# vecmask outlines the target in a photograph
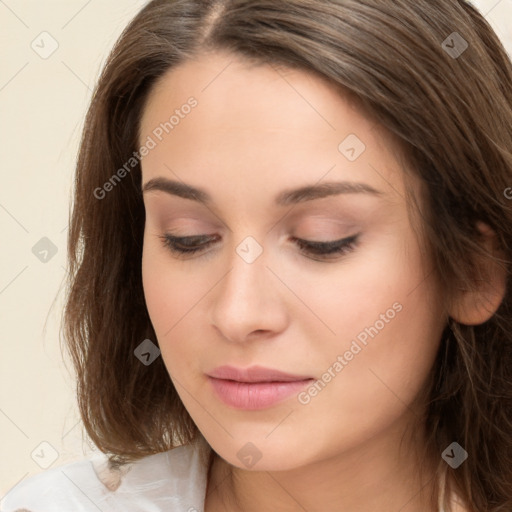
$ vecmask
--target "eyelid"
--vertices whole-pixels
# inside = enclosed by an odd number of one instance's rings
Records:
[[[338,259],[355,249],[358,244],[361,233],[357,233],[348,237],[336,240],[326,241],[314,241],[301,239],[293,236],[292,239],[303,253],[319,257],[318,261],[326,261],[334,259]],[[163,245],[167,247],[176,257],[181,258],[198,253],[203,253],[206,248],[212,244],[211,239],[219,237],[206,235],[181,236],[179,237],[168,233],[158,237],[163,240]],[[187,245],[183,240],[188,240],[207,241],[204,243]],[[182,248],[176,247],[181,244]],[[309,258],[314,260],[316,258]]]

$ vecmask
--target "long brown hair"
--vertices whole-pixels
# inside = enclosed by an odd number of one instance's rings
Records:
[[[482,15],[466,1],[455,0],[155,0],[146,5],[123,32],[104,67],[87,114],[76,172],[75,189],[68,241],[69,263],[68,298],[64,314],[65,342],[76,370],[79,411],[90,439],[116,463],[128,462],[190,442],[198,436],[198,430],[178,396],[160,357],[147,367],[133,353],[145,338],[157,343],[144,300],[141,265],[145,213],[142,199],[140,162],[136,159],[126,168],[139,146],[139,122],[150,90],[166,71],[200,53],[221,48],[259,64],[274,64],[305,70],[332,82],[357,101],[358,107],[393,137],[404,163],[404,170],[421,178],[425,246],[434,263],[434,269],[445,288],[446,301],[458,288],[474,289],[476,276],[473,256],[481,253],[475,226],[480,219],[494,230],[506,259],[507,285],[505,296],[497,312],[483,325],[465,326],[450,319],[444,331],[438,356],[425,390],[428,405],[425,420],[429,434],[426,448],[439,459],[438,472],[447,469],[449,479],[472,510],[493,512],[512,511],[512,321],[510,283],[512,225],[512,65],[500,41]],[[458,442],[470,456],[458,469],[447,468],[440,454],[453,442]],[[123,165],[123,180],[111,181],[108,194],[97,194]]]

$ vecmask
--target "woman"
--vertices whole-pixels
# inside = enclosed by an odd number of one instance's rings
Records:
[[[108,458],[93,458],[46,471],[18,485],[6,497],[1,510],[99,510],[310,511],[342,510],[499,512],[512,508],[511,397],[512,370],[510,272],[512,236],[511,194],[512,178],[512,65],[496,35],[475,8],[462,0],[334,0],[246,1],[154,0],[125,29],[102,73],[87,116],[76,174],[76,191],[69,236],[70,290],[65,313],[65,336],[77,371],[79,408],[90,439]]]

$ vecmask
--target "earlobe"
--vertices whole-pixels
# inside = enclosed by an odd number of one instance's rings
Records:
[[[483,234],[483,246],[492,256],[487,257],[477,256],[477,276],[474,290],[461,289],[455,296],[448,315],[460,324],[469,325],[479,325],[490,319],[498,309],[505,295],[506,287],[507,269],[504,262],[504,253],[499,247],[495,232],[486,224],[478,221],[477,228]]]

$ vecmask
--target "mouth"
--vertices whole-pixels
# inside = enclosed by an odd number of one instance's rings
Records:
[[[242,368],[225,365],[215,368],[207,374],[210,377],[230,381],[234,381],[240,383],[275,383],[300,382],[314,378],[312,376],[300,375],[296,375],[271,368],[256,365],[246,368]]]
[[[245,381],[230,379],[213,377],[209,374],[208,379],[213,389],[215,396],[225,404],[235,409],[244,410],[258,410],[265,409],[283,402],[288,399],[297,394],[317,379],[310,377],[292,377],[288,376],[288,380],[271,380]]]

